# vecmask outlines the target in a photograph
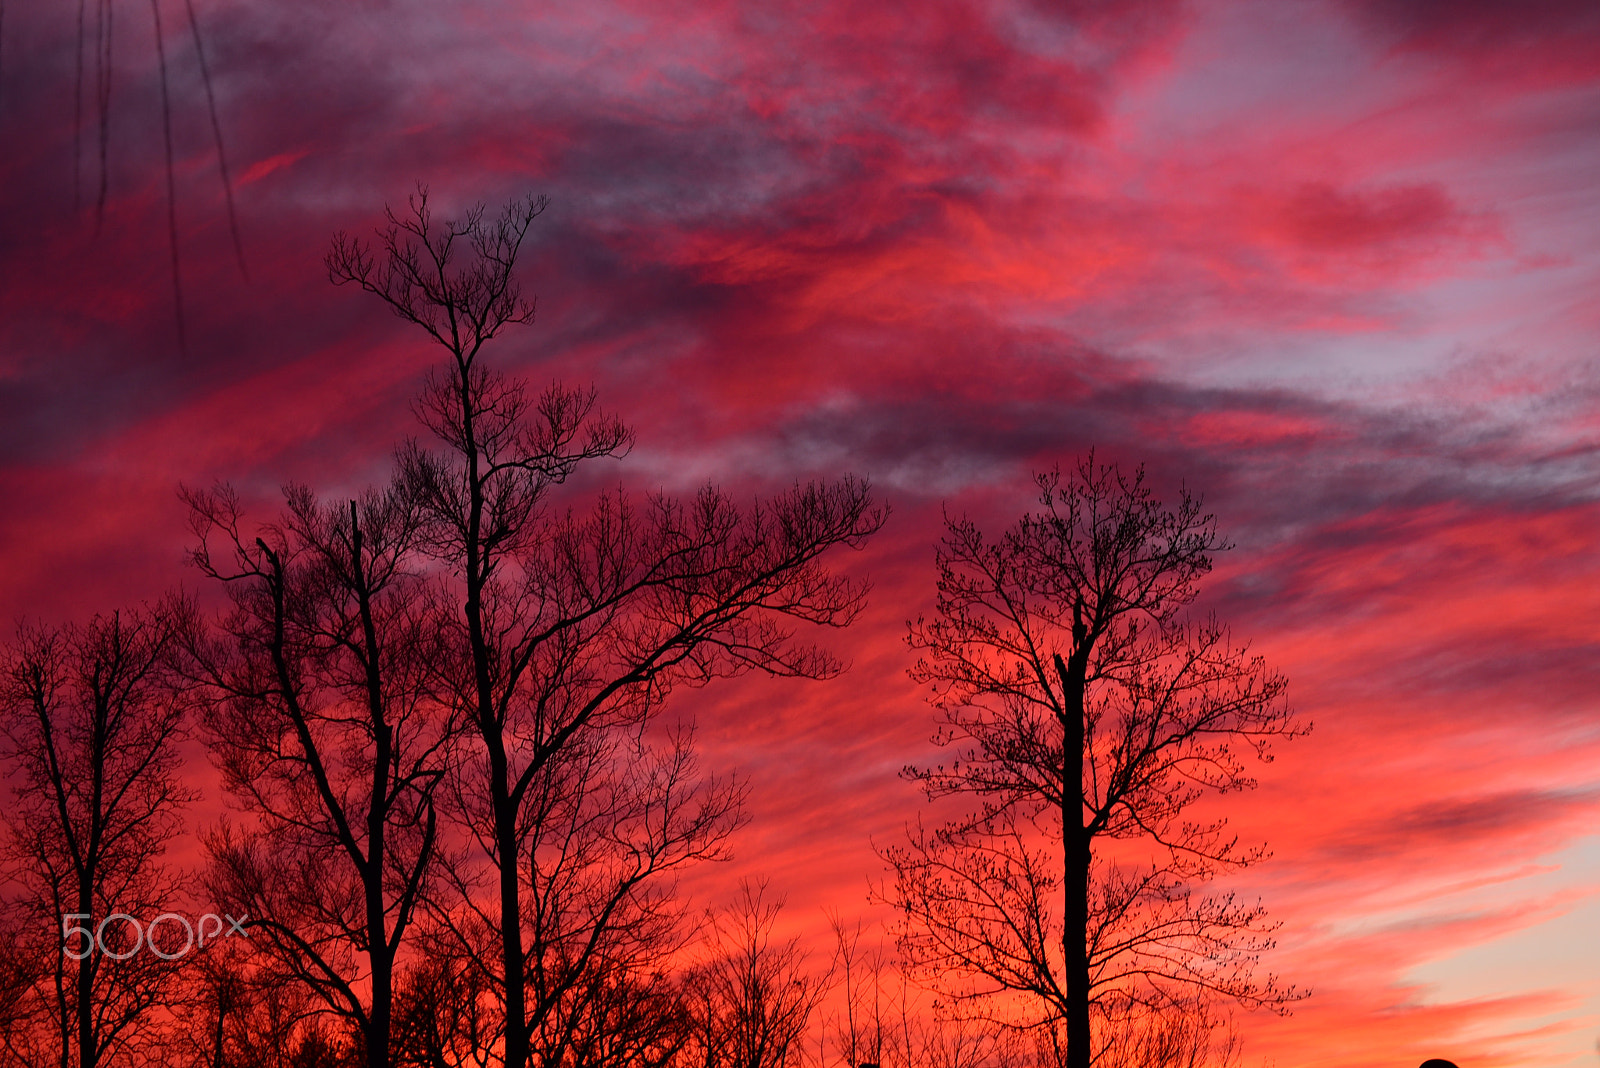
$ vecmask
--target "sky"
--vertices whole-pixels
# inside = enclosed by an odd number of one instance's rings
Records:
[[[0,615],[63,621],[197,584],[178,487],[230,480],[264,517],[288,480],[336,495],[382,477],[395,443],[415,431],[407,402],[436,353],[368,296],[329,285],[321,258],[336,230],[365,234],[422,182],[442,214],[531,192],[551,197],[522,260],[539,319],[495,344],[493,361],[532,380],[588,384],[638,432],[638,447],[605,478],[683,493],[707,481],[747,494],[850,471],[870,479],[893,518],[850,568],[873,579],[872,605],[841,643],[854,667],[836,683],[747,681],[686,696],[708,765],[748,777],[751,815],[733,862],[693,884],[711,896],[741,873],[769,877],[798,930],[825,931],[824,909],[876,919],[867,890],[923,802],[897,769],[929,755],[935,715],[906,676],[905,622],[933,604],[933,548],[946,510],[997,532],[1033,505],[1031,474],[1084,454],[1146,467],[1161,492],[1199,491],[1236,548],[1219,559],[1201,600],[1289,678],[1293,706],[1315,724],[1225,808],[1242,838],[1270,843],[1274,857],[1229,881],[1282,922],[1267,968],[1311,993],[1288,1018],[1241,1016],[1247,1065],[1377,1068],[1443,1055],[1466,1067],[1593,1064],[1600,1023],[1600,377],[1600,9],[1590,0],[1091,0],[893,3],[414,0],[192,0],[217,120],[214,126],[186,4],[95,0],[81,41],[74,4],[7,4],[0,48]],[[180,346],[169,238],[175,232],[183,314]],[[99,13],[112,20],[108,50],[95,49]],[[103,152],[97,101],[110,86]]]

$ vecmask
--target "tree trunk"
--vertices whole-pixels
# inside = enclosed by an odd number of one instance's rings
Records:
[[[1088,955],[1088,895],[1091,857],[1090,837],[1081,827],[1081,814],[1078,821],[1069,826],[1069,851],[1066,863],[1067,875],[1065,920],[1066,982],[1069,999],[1067,1019],[1067,1068],[1089,1068],[1092,1059],[1089,992],[1090,974]]]
[[[1074,647],[1069,663],[1064,664],[1058,655],[1054,661],[1063,686],[1062,721],[1064,732],[1062,779],[1063,891],[1063,956],[1067,999],[1067,1068],[1089,1068],[1092,1058],[1090,1015],[1089,922],[1089,899],[1093,843],[1089,830],[1084,826],[1082,769],[1085,744],[1085,697],[1087,664],[1092,641],[1080,621],[1074,628]]]
[[[494,806],[495,834],[499,858],[500,921],[505,994],[504,1068],[525,1068],[530,1050],[530,1037],[527,1023],[525,954],[522,939],[520,897],[517,862],[518,848],[515,805],[510,796],[507,756],[497,734],[490,741],[492,802]]]
[[[367,1068],[389,1068],[393,1007],[394,948],[386,926],[385,874],[386,864],[386,830],[389,818],[389,774],[393,751],[393,728],[387,723],[380,663],[381,654],[372,602],[372,589],[364,572],[362,556],[363,537],[360,529],[357,500],[350,500],[352,574],[355,580],[365,651],[368,712],[372,724],[375,748],[368,804],[368,848],[363,879],[371,980],[371,1009],[367,1025]],[[403,912],[397,916],[396,942],[403,931],[407,918]]]

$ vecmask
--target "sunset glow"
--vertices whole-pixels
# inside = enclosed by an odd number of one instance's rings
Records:
[[[1146,470],[1159,495],[1197,492],[1234,548],[1218,558],[1199,600],[1280,672],[1311,735],[1278,745],[1255,790],[1204,802],[1273,856],[1226,881],[1282,924],[1262,967],[1312,994],[1286,1017],[1240,1012],[1246,1066],[1388,1068],[1446,1056],[1464,1068],[1591,1066],[1600,1026],[1600,9],[1592,0],[942,0],[900,5],[781,1],[195,0],[244,252],[237,263],[201,75],[182,3],[163,0],[185,346],[179,346],[170,255],[161,79],[148,5],[116,1],[103,217],[97,220],[100,126],[89,95],[75,112],[78,24],[71,4],[5,5],[0,64],[0,615],[56,623],[189,589],[213,608],[222,598],[184,559],[194,540],[177,489],[231,482],[254,520],[269,519],[292,481],[337,502],[386,477],[397,445],[421,433],[409,404],[440,351],[365,294],[331,285],[322,259],[336,230],[365,237],[422,182],[442,216],[532,193],[551,197],[519,261],[538,319],[491,342],[484,359],[533,383],[588,387],[637,433],[632,454],[586,468],[578,489],[690,494],[709,481],[742,502],[815,478],[860,475],[892,513],[862,552],[827,559],[873,586],[862,617],[822,640],[852,665],[835,681],[745,678],[673,694],[672,715],[693,721],[704,767],[749,781],[748,817],[728,863],[699,867],[682,884],[702,907],[731,900],[741,876],[768,877],[786,928],[826,951],[830,916],[882,922],[883,849],[929,808],[901,767],[929,760],[936,715],[908,676],[907,622],[933,610],[935,545],[949,513],[997,533],[1038,503],[1032,476],[1087,453]],[[196,747],[189,827],[203,830],[226,809],[215,771]]]

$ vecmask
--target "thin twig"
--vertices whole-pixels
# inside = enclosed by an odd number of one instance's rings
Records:
[[[211,78],[195,11],[192,0],[185,0],[186,7],[207,101],[210,123],[212,128],[227,211],[231,236],[241,274],[248,281],[248,274],[239,231],[230,179]]]
[[[159,6],[159,0],[150,0],[153,18],[160,76],[165,154],[167,198],[167,216],[171,269],[176,320],[180,351],[187,353],[185,321],[182,294],[176,215],[174,158],[168,76]]]
[[[81,206],[81,178],[83,147],[82,117],[83,113],[83,97],[86,0],[79,0],[78,6],[75,93],[74,98],[74,128],[73,205],[75,214]]]
[[[96,43],[97,97],[99,109],[99,158],[100,170],[96,212],[95,232],[97,236],[102,228],[108,189],[108,163],[109,119],[112,77],[112,45],[113,15],[112,0],[99,0],[97,12]]]

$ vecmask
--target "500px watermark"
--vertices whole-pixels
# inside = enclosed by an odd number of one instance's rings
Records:
[[[116,960],[125,960],[135,955],[143,946],[162,959],[173,960],[184,956],[194,948],[239,934],[248,939],[248,914],[235,918],[227,914],[207,913],[200,917],[197,925],[191,925],[187,917],[169,911],[158,915],[145,926],[129,914],[118,912],[107,915],[92,929],[73,921],[92,920],[92,914],[62,914],[63,954],[70,959],[83,960],[98,949],[101,954]],[[157,928],[164,923],[181,926],[185,940],[180,948],[158,945],[156,938]],[[112,948],[107,948],[106,928],[114,923],[119,925],[113,929]],[[119,945],[130,930],[132,935],[132,945]],[[74,948],[73,938],[80,935],[83,940]],[[208,930],[208,921],[215,924]]]

